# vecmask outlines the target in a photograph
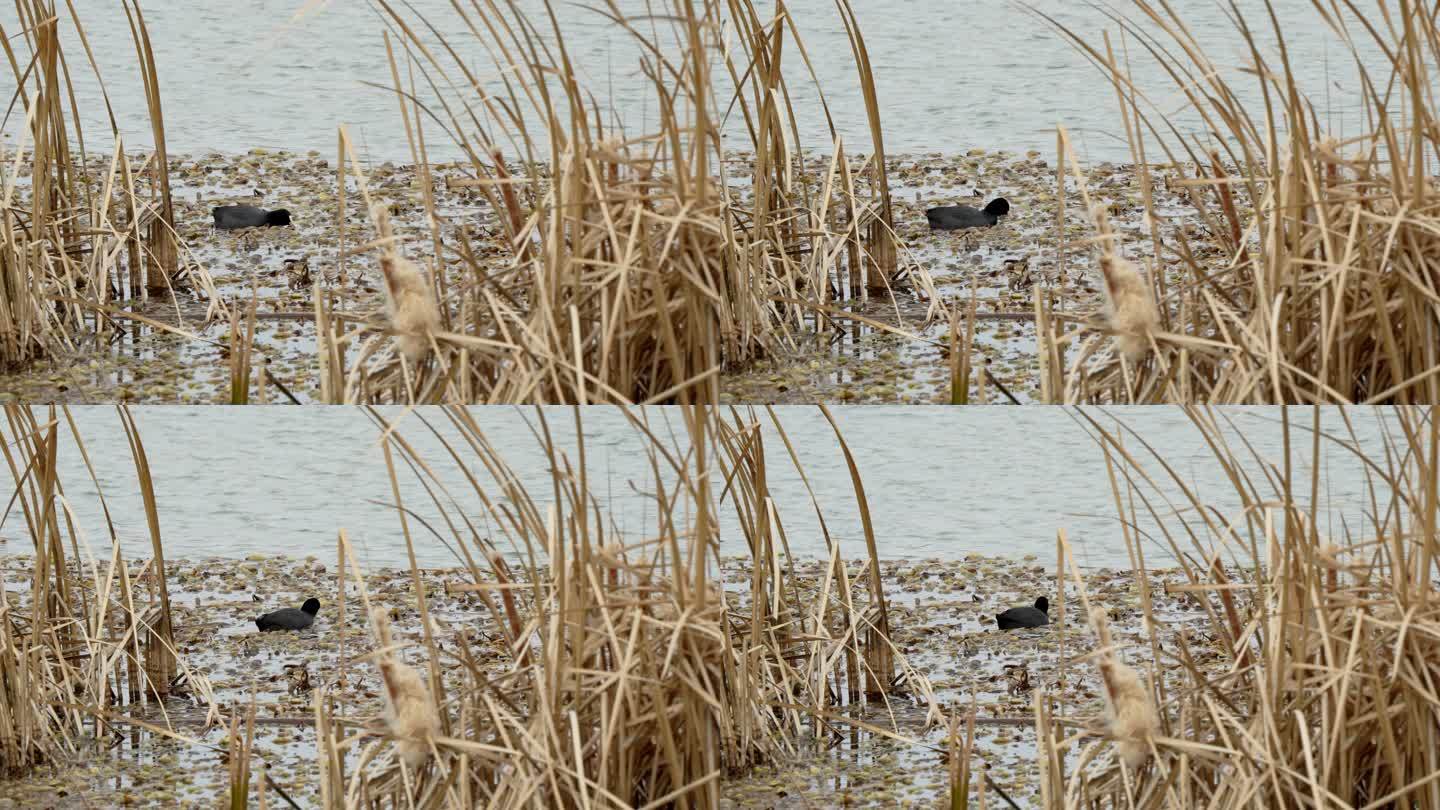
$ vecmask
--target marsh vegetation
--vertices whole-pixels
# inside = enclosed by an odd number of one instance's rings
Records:
[[[12,394],[53,398],[128,398],[140,401],[511,402],[867,401],[872,402],[1434,402],[1432,279],[1434,113],[1428,88],[1436,61],[1437,21],[1413,3],[1310,10],[1345,48],[1362,80],[1360,132],[1332,133],[1326,103],[1304,96],[1278,20],[1236,12],[1233,44],[1251,54],[1256,68],[1239,76],[1217,69],[1178,11],[1137,0],[1103,40],[1036,15],[1089,57],[1114,88],[1131,162],[1084,166],[1061,125],[1053,154],[978,152],[945,158],[887,153],[871,55],[852,8],[837,4],[869,124],[868,142],[800,143],[795,105],[829,106],[822,88],[796,85],[787,66],[810,65],[803,32],[823,22],[716,0],[630,16],[611,3],[594,10],[638,49],[658,114],[639,131],[621,126],[569,59],[558,18],[491,2],[423,18],[417,10],[384,6],[382,41],[410,157],[406,166],[370,162],[342,127],[334,155],[168,156],[155,65],[143,70],[157,150],[129,157],[117,132],[109,158],[86,153],[54,29],[78,21],[37,1],[25,7],[24,52],[13,59],[28,142],[6,166],[11,343]],[[313,213],[301,234],[254,234],[205,250],[204,209],[252,189],[259,204],[296,194]],[[933,236],[923,230],[922,208],[954,200],[951,192],[1009,197],[1013,214],[992,230]],[[1139,51],[1163,65],[1203,130],[1184,131],[1132,78],[1127,59]],[[419,273],[407,306],[396,306],[381,257],[401,257]],[[120,364],[103,350],[127,325],[162,333]],[[139,7],[129,6],[141,54],[148,37]],[[369,215],[380,205],[394,222],[388,233]],[[432,161],[438,141],[461,160]],[[460,54],[487,53],[483,70]]]
[[[393,489],[397,544],[444,543],[457,561],[449,568],[364,569],[342,526],[324,559],[165,560],[156,497],[142,497],[155,533],[151,560],[129,561],[80,532],[63,507],[82,482],[58,481],[52,461],[59,442],[81,442],[67,413],[9,409],[5,441],[33,553],[5,561],[7,716],[21,718],[3,738],[12,798],[58,788],[197,802],[312,802],[327,806],[727,806],[842,794],[855,803],[982,801],[1040,806],[1301,806],[1317,793],[1336,806],[1425,806],[1434,796],[1434,680],[1440,651],[1434,514],[1440,428],[1429,411],[1285,418],[1282,456],[1255,460],[1214,410],[1191,413],[1244,505],[1221,513],[1179,475],[1163,483],[1152,472],[1165,456],[1146,443],[1143,425],[1080,413],[1107,460],[1119,534],[1133,557],[1129,571],[1083,569],[1059,524],[1055,560],[891,561],[872,530],[863,459],[852,457],[838,431],[835,462],[848,468],[865,529],[858,538],[831,537],[818,499],[813,510],[830,552],[819,558],[793,555],[768,481],[775,466],[797,464],[789,443],[760,429],[769,414],[695,409],[630,414],[649,439],[650,482],[631,482],[654,498],[653,526],[623,532],[609,516],[603,480],[587,466],[583,410],[573,413],[579,439],[560,446],[543,412],[533,420],[535,450],[550,460],[550,482],[524,487],[466,410],[413,412],[396,424],[374,415]],[[1367,524],[1332,524],[1317,471],[1329,464],[1360,465],[1373,483]],[[315,627],[297,634],[254,632],[255,615],[314,596],[324,605]],[[996,632],[995,613],[1048,594],[1051,626]],[[1385,419],[1385,450],[1363,452],[1350,420]],[[407,434],[438,434],[433,419],[456,429],[439,454],[417,455]],[[746,547],[743,558],[719,555],[721,513]],[[122,409],[143,493],[151,460]],[[399,477],[422,480],[431,504],[402,501]],[[77,760],[114,745],[105,768],[74,770]],[[485,504],[480,515],[456,507],[461,491]],[[164,774],[139,767],[147,758],[174,763]],[[40,764],[61,779],[31,780]],[[465,472],[486,469],[493,486]]]

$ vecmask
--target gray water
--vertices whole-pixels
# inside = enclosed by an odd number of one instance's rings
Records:
[[[370,158],[404,160],[410,155],[393,91],[379,16],[365,0],[197,0],[143,5],[160,73],[168,145],[173,152],[240,151],[261,147],[335,152],[337,125],[346,124]],[[1094,66],[1041,19],[1017,3],[944,0],[863,0],[854,4],[874,67],[890,153],[1034,148],[1053,156],[1057,123],[1071,129],[1083,159],[1122,159],[1128,154],[1115,91]],[[655,102],[627,35],[582,4],[556,3],[569,50],[591,92],[610,104],[632,134],[654,124]],[[1294,67],[1332,132],[1353,134],[1360,125],[1356,76],[1346,48],[1313,11],[1310,0],[1274,0]],[[839,132],[855,151],[870,151],[868,129],[850,49],[834,0],[793,0],[786,4],[801,30]],[[149,130],[129,27],[118,0],[76,0],[127,144],[149,144]],[[1218,2],[1183,3],[1185,20],[1216,63],[1233,78],[1251,60]],[[465,34],[447,0],[413,0],[412,7],[442,30],[484,82],[496,89],[497,74],[484,50]],[[1132,37],[1127,52],[1138,81],[1156,107],[1192,129],[1200,122],[1184,110],[1183,97]],[[786,55],[804,146],[827,148],[831,139],[797,50]],[[1118,28],[1102,7],[1082,3],[1041,2],[1037,6],[1093,43]],[[92,141],[105,131],[104,105],[67,19],[70,60]],[[1261,0],[1237,0],[1263,43],[1274,43]],[[17,33],[14,5],[4,4],[0,21],[9,37]],[[3,132],[13,142],[24,118],[12,112]],[[626,14],[642,13],[646,0],[619,0]],[[427,141],[443,157],[442,135],[432,126]],[[1363,57],[1373,70],[1375,49],[1364,42]],[[13,92],[7,70],[0,87],[6,98]],[[518,0],[519,7],[540,10],[539,0]]]
[[[1125,565],[1127,558],[1100,449],[1073,412],[1062,409],[859,407],[834,411],[863,477],[882,557],[958,559],[970,553],[1015,557],[1034,553],[1042,564],[1053,564],[1056,530],[1065,528],[1085,566]],[[255,553],[335,558],[336,532],[344,527],[368,565],[405,565],[406,554],[375,424],[361,410],[346,408],[215,408],[145,407],[134,411],[152,468],[168,557],[244,556]],[[654,522],[651,473],[641,438],[618,410],[594,406],[583,411],[591,489],[625,534],[641,537]],[[833,433],[818,410],[794,405],[776,409],[815,490],[831,531],[847,558],[864,556],[864,536],[845,461]],[[127,555],[149,556],[149,541],[125,434],[112,407],[84,407],[73,410]],[[1238,507],[1221,470],[1182,411],[1174,408],[1132,408],[1091,414],[1130,425],[1228,518]],[[474,410],[475,419],[542,505],[550,493],[548,464],[527,424],[537,418],[533,410],[491,406]],[[823,554],[825,547],[807,496],[772,427],[767,429],[769,484],[795,553],[809,559]],[[1321,530],[1336,535],[1342,518],[1356,525],[1364,499],[1365,473],[1350,454],[1331,450],[1322,468],[1331,523]],[[109,541],[93,486],[72,442],[64,441],[60,476],[79,524],[95,553],[108,555]],[[413,415],[401,423],[401,434],[414,443],[470,518],[489,528],[479,502],[444,449]],[[1225,410],[1265,459],[1279,463],[1282,445],[1278,408]],[[437,515],[412,473],[400,467],[404,504],[437,526]],[[559,445],[575,461],[573,411],[548,407],[545,412]],[[422,528],[412,525],[420,561],[426,565],[451,565],[456,559]],[[21,553],[30,547],[17,506],[0,529],[0,552]],[[1380,452],[1384,428],[1374,411],[1356,409],[1354,415],[1363,447]],[[744,553],[728,504],[722,507],[722,551]],[[653,427],[684,433],[675,409],[648,410]],[[426,418],[452,439],[457,435],[439,410],[425,409]],[[1162,565],[1169,556],[1156,542],[1148,544],[1147,562]],[[471,454],[466,462],[495,496],[492,482]],[[1329,430],[1343,432],[1342,422],[1333,410],[1324,417]],[[1310,424],[1303,410],[1292,409],[1300,426]],[[1162,476],[1159,464],[1149,463],[1151,475]]]

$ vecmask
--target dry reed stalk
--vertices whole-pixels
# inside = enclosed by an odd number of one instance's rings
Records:
[[[960,311],[958,307],[952,308],[950,315],[949,348],[950,355],[948,360],[951,377],[951,395],[950,400],[952,405],[969,405],[969,391],[972,374],[972,361],[977,311],[977,288],[972,284],[971,293],[965,312],[965,329],[962,337],[959,329]]]
[[[251,756],[254,740],[254,725],[256,709],[253,693],[251,699],[243,718],[238,714],[232,716],[229,727],[226,747],[229,791],[228,810],[245,810],[248,806],[251,778]]]
[[[156,295],[168,292],[178,268],[179,248],[170,185],[163,113],[158,80],[158,71],[140,3],[136,0],[124,0],[124,9],[130,25],[132,40],[136,47],[155,147],[152,169],[151,197],[154,215],[149,221],[145,244],[150,264],[146,280],[148,291]]]
[[[69,3],[62,14],[50,0],[17,0],[21,32],[0,31],[0,39],[25,117],[13,155],[0,146],[0,366],[12,371],[42,356],[75,351],[83,339],[97,339],[114,327],[114,314],[130,315],[117,306],[117,298],[166,295],[181,281],[203,291],[209,299],[209,317],[224,312],[209,275],[187,264],[182,274],[181,249],[175,228],[156,65],[140,5],[133,0],[123,3],[140,67],[156,152],[132,163],[111,115],[111,135],[115,141],[108,166],[87,153],[69,68],[59,32],[62,24],[73,23],[93,72],[99,76],[82,24]],[[164,328],[188,334],[176,326],[160,324]]]
[[[110,536],[109,561],[97,561],[72,520],[62,518],[66,493],[56,463],[64,427],[89,472],[89,486],[101,490],[87,451],[70,415],[51,407],[43,417],[30,408],[8,404],[0,431],[0,450],[13,477],[13,508],[18,507],[37,556],[30,591],[23,599],[0,601],[0,768],[6,776],[19,776],[39,763],[59,761],[76,752],[89,737],[102,737],[116,718],[145,718],[181,680],[212,720],[218,716],[208,679],[186,667],[176,654],[156,499],[147,457],[130,413],[122,407],[119,412],[135,464],[140,495],[151,534],[154,556],[133,583],[102,496],[98,496]],[[162,708],[160,718],[140,720],[155,732],[168,733]]]
[[[950,789],[949,810],[967,810],[969,803],[969,796],[971,780],[971,759],[975,740],[974,736],[976,712],[972,695],[972,706],[965,716],[965,726],[964,743],[960,743],[960,718],[952,715],[950,719],[947,746],[949,761]]]
[[[362,741],[338,736],[329,720],[334,708],[316,698],[317,724],[332,729],[320,737],[327,807],[455,807],[461,795],[492,807],[717,807],[720,777],[795,752],[811,727],[828,734],[852,706],[905,699],[897,680],[938,719],[940,712],[927,682],[890,643],[882,593],[872,567],[866,588],[842,573],[828,579],[817,602],[795,592],[785,535],[767,483],[767,459],[758,422],[697,405],[667,413],[683,423],[674,445],[667,438],[676,425],[650,425],[651,410],[626,411],[645,444],[654,477],[655,523],[643,541],[622,535],[594,492],[586,467],[582,408],[574,412],[579,438],[572,453],[555,446],[546,411],[536,411],[535,435],[553,473],[541,504],[510,469],[468,410],[444,411],[457,440],[442,434],[418,411],[407,418],[425,423],[458,463],[482,467],[497,484],[492,488],[465,476],[499,541],[483,540],[444,494],[436,468],[424,462],[395,426],[372,414],[396,453],[423,478],[474,580],[450,589],[485,596],[503,665],[482,666],[463,633],[443,644],[458,651],[460,685],[430,728],[448,722],[451,733],[429,735],[428,765],[417,772],[374,745],[365,747],[349,776],[338,776],[338,766]],[[714,577],[719,558],[719,509],[732,507],[751,550],[752,587],[734,593]],[[856,494],[864,511],[864,494],[856,473]],[[710,481],[727,482],[723,492],[712,490]],[[508,558],[498,553],[497,544],[514,550]]]
[[[1377,409],[1385,441],[1383,452],[1365,452],[1348,413],[1339,432],[1322,430],[1320,409],[1314,409],[1309,443],[1292,444],[1290,414],[1284,413],[1283,460],[1261,459],[1243,435],[1244,452],[1233,451],[1221,419],[1209,411],[1189,411],[1220,466],[1228,471],[1240,506],[1235,519],[1226,521],[1170,466],[1159,480],[1146,473],[1147,460],[1164,464],[1163,452],[1139,440],[1145,451],[1133,455],[1120,436],[1139,437],[1125,426],[1111,427],[1084,413],[1107,455],[1117,502],[1143,503],[1140,515],[1121,512],[1121,522],[1150,521],[1188,582],[1166,588],[1198,600],[1210,618],[1205,635],[1186,629],[1167,647],[1158,643],[1161,625],[1149,603],[1142,605],[1153,654],[1171,659],[1150,662],[1154,691],[1137,672],[1114,661],[1101,616],[1091,614],[1101,639],[1100,658],[1111,708],[1108,725],[1122,756],[1113,766],[1100,764],[1103,741],[1082,746],[1077,767],[1047,808],[1306,808],[1318,806],[1363,808],[1440,806],[1440,722],[1440,594],[1434,528],[1440,461],[1440,429],[1434,409]],[[1317,527],[1326,523],[1320,478],[1330,447],[1369,472],[1373,502],[1362,525],[1349,525],[1339,538],[1323,538]],[[1040,727],[1042,743],[1065,751],[1083,742]],[[1263,485],[1248,478],[1243,470],[1253,464],[1271,473]],[[1178,503],[1149,493],[1161,484],[1179,491]],[[1196,659],[1203,650],[1220,663],[1203,667]],[[1125,534],[1128,545],[1138,543],[1138,532]],[[1221,568],[1220,554],[1236,562]]]
[[[449,183],[471,191],[496,214],[510,256],[508,267],[489,266],[461,228],[453,255],[431,255],[423,263],[434,284],[440,329],[430,332],[434,373],[416,381],[396,356],[377,351],[372,323],[344,332],[321,330],[323,394],[330,402],[690,402],[718,400],[720,373],[787,347],[806,313],[829,312],[832,294],[863,274],[867,288],[888,291],[905,280],[934,292],[926,273],[898,261],[873,77],[865,44],[846,0],[837,3],[860,75],[876,154],[863,161],[858,182],[837,139],[823,190],[796,180],[806,161],[793,146],[796,127],[781,66],[787,47],[809,62],[788,11],[761,15],[750,0],[668,0],[644,19],[627,16],[611,1],[596,10],[646,54],[640,68],[654,87],[660,117],[652,133],[619,132],[570,64],[557,10],[549,2],[532,18],[511,3],[483,0],[470,6],[453,5],[454,22],[490,54],[505,89],[492,95],[455,49],[422,45],[419,31],[438,34],[441,25],[382,3],[399,48],[386,38],[392,75],[417,166],[426,167],[421,122],[430,116],[401,82],[400,62],[435,86],[476,88],[436,116],[464,153],[468,176]],[[730,181],[721,135],[722,112],[736,110],[756,156],[747,187]],[[439,252],[441,215],[428,192],[422,201],[432,224],[431,245]],[[342,133],[342,172],[364,173]],[[347,370],[334,366],[351,343],[363,346]],[[719,91],[726,75],[736,89],[728,99]],[[727,48],[719,39],[722,30],[735,33]]]
[[[231,310],[230,329],[228,335],[228,356],[230,375],[230,404],[235,405],[249,404],[252,362],[254,346],[258,292],[252,288],[251,300],[242,317],[241,313]]]
[[[1432,270],[1440,232],[1432,167],[1440,147],[1440,127],[1427,66],[1440,59],[1440,21],[1423,3],[1378,1],[1371,5],[1312,3],[1315,16],[1353,55],[1359,77],[1362,126],[1342,139],[1327,130],[1315,104],[1300,91],[1276,10],[1267,0],[1259,26],[1234,8],[1234,40],[1253,62],[1244,73],[1258,85],[1261,106],[1244,107],[1234,79],[1204,52],[1178,6],[1146,0],[1130,0],[1135,20],[1116,14],[1127,41],[1138,42],[1163,66],[1203,122],[1202,133],[1187,137],[1162,113],[1141,105],[1144,94],[1107,41],[1099,48],[1037,10],[1108,75],[1119,95],[1150,232],[1151,283],[1161,328],[1150,333],[1156,353],[1143,365],[1134,362],[1148,346],[1136,339],[1113,359],[1095,354],[1092,341],[1064,371],[1065,385],[1049,392],[1050,402],[1370,403],[1440,403],[1440,305]],[[1167,186],[1185,193],[1191,209],[1179,223],[1160,209],[1150,191],[1154,171],[1145,156],[1157,144],[1163,154]],[[1041,334],[1041,341],[1063,346],[1077,335]],[[1193,235],[1201,231],[1218,251],[1197,249]],[[1278,43],[1278,50],[1260,42],[1266,30]],[[1362,64],[1361,52],[1375,53],[1376,63]]]

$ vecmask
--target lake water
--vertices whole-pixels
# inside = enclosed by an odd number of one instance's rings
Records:
[[[1056,529],[1065,528],[1085,565],[1125,565],[1126,555],[1100,450],[1074,413],[1064,409],[856,407],[833,411],[861,471],[883,557],[962,557],[969,553],[1010,556],[1037,554],[1042,564],[1053,564]],[[256,552],[334,559],[336,531],[345,527],[369,565],[405,565],[406,554],[375,425],[362,410],[334,407],[293,408],[145,407],[134,410],[153,471],[167,556],[243,556]],[[651,477],[642,440],[618,410],[593,406],[583,413],[592,490],[626,533],[642,534],[655,518],[646,495]],[[864,556],[863,534],[849,476],[834,435],[818,410],[797,406],[776,409],[793,441],[831,529],[848,558]],[[113,407],[82,407],[73,410],[128,555],[149,556],[148,535],[124,432]],[[1237,508],[1223,475],[1185,414],[1177,408],[1133,408],[1092,414],[1130,424],[1227,517]],[[537,418],[533,410],[489,406],[475,411],[479,423],[538,501],[544,503],[550,487],[546,460],[526,424]],[[776,504],[796,554],[814,558],[825,549],[803,486],[771,428],[768,470]],[[70,441],[62,442],[61,478],[78,521],[98,553],[108,550],[107,534],[90,479]],[[1366,480],[1352,456],[1331,450],[1325,463],[1325,499],[1335,511],[1326,532],[1339,533],[1340,519],[1358,520]],[[412,414],[400,427],[471,517],[487,528],[479,502],[441,446]],[[1268,460],[1280,461],[1279,409],[1237,409],[1224,412]],[[575,458],[573,412],[564,408],[545,409],[559,446]],[[412,473],[402,467],[400,477],[405,504],[434,523],[436,515]],[[0,552],[21,553],[30,546],[18,508],[6,518]],[[1373,410],[1353,412],[1363,445],[1379,452],[1384,429]],[[455,561],[443,546],[412,525],[422,564],[447,565]],[[744,552],[728,515],[721,527],[725,554]],[[426,418],[452,438],[456,434],[441,411],[425,408]],[[654,426],[679,418],[674,408],[648,410]],[[1325,417],[1327,430],[1342,433],[1345,427],[1333,411]],[[1152,543],[1146,555],[1154,565],[1168,556]],[[1299,426],[1310,425],[1303,409],[1291,409]],[[473,455],[467,463],[488,482]],[[1158,463],[1146,467],[1160,477]]]
[[[372,158],[404,160],[410,155],[393,91],[382,35],[385,26],[372,4],[361,0],[196,0],[146,3],[144,9],[159,67],[169,146],[175,152],[243,151],[253,147],[316,149],[333,156],[338,123],[346,123]],[[1089,61],[1023,5],[1010,2],[969,3],[952,0],[863,0],[855,5],[877,78],[888,150],[892,153],[1034,148],[1053,156],[1057,123],[1074,132],[1083,159],[1121,159],[1127,154],[1115,91]],[[620,30],[580,4],[555,3],[572,57],[593,94],[609,101],[634,134],[655,121],[654,97],[636,63],[637,49]],[[1337,133],[1354,133],[1358,126],[1358,86],[1346,49],[1312,9],[1311,0],[1273,0],[1295,68],[1321,115]],[[839,130],[856,151],[869,151],[868,128],[849,45],[833,0],[792,0],[786,4],[799,26]],[[117,0],[76,0],[127,142],[149,143],[149,132],[128,22]],[[1235,74],[1250,59],[1220,3],[1184,3],[1185,20],[1222,70]],[[412,7],[441,29],[486,83],[498,77],[484,51],[464,35],[448,0],[413,0]],[[1128,52],[1137,78],[1156,106],[1192,128],[1198,119],[1183,112],[1183,98],[1133,37]],[[804,146],[827,147],[830,139],[796,50],[786,55]],[[1103,30],[1119,31],[1100,4],[1048,2],[1037,4],[1060,23],[1098,43]],[[70,64],[93,141],[105,130],[103,103],[69,24]],[[1262,0],[1237,0],[1263,43],[1273,43]],[[18,31],[13,3],[4,5],[0,21],[9,37]],[[643,13],[646,0],[618,0],[626,14]],[[12,140],[24,118],[13,113],[3,129]],[[517,6],[538,13],[539,0],[517,0]],[[0,83],[6,98],[12,94],[8,70]],[[428,138],[432,148],[443,138],[433,127]],[[1374,48],[1361,50],[1372,69]],[[775,8],[771,0],[760,0],[762,12]]]

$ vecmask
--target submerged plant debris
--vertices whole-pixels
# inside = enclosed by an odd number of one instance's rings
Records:
[[[341,622],[336,561],[253,555],[245,559],[171,560],[169,586],[181,656],[208,679],[226,716],[256,705],[253,771],[273,781],[270,806],[280,806],[279,790],[304,807],[319,801],[313,726],[313,690],[321,685],[363,712],[347,719],[363,729],[383,714],[383,685],[372,662],[341,664],[373,649],[359,592],[349,576]],[[970,555],[960,560],[893,560],[882,565],[896,643],[931,680],[948,713],[977,708],[977,767],[985,767],[996,786],[1025,807],[1036,802],[1032,690],[1039,685],[1058,700],[1066,717],[1088,719],[1102,711],[1103,699],[1094,667],[1078,659],[1092,644],[1068,587],[1063,659],[1059,626],[1003,633],[995,628],[993,614],[1049,593],[1052,620],[1058,620],[1054,574],[1033,557],[1011,560]],[[795,761],[772,762],[726,781],[724,800],[729,807],[884,806],[943,807],[947,788],[943,729],[926,729],[924,709],[902,699],[870,707],[858,718],[885,727],[892,711],[906,743],[838,723]],[[26,779],[0,783],[0,807],[142,805],[213,807],[228,793],[224,724],[207,726],[205,712],[186,698],[183,688],[162,707],[180,733],[194,742],[175,741],[124,723],[77,761],[36,772]],[[459,636],[497,668],[506,660],[490,618],[473,591],[446,590],[470,580],[460,569],[432,569],[421,572],[442,655],[451,653]],[[1086,574],[1091,600],[1108,612],[1116,638],[1143,672],[1144,642],[1138,589],[1130,571],[1098,570]],[[422,634],[410,570],[380,569],[365,574],[371,602],[389,613],[396,641],[413,645],[400,654],[416,665]],[[1194,627],[1202,615],[1196,602],[1163,591],[1179,574],[1158,570],[1151,574],[1156,616],[1172,634]],[[296,606],[313,595],[322,601],[316,624],[306,631],[260,633],[252,620],[268,610]],[[0,562],[10,600],[24,602],[33,570],[33,557],[9,555]],[[750,574],[744,560],[727,559],[723,571],[730,611],[744,611]],[[798,563],[793,588],[817,591],[825,571],[819,561]],[[850,563],[856,599],[865,597],[865,564]],[[1222,653],[1191,640],[1199,648],[1220,662]],[[1028,684],[1017,683],[1020,667],[1028,674]],[[160,722],[158,707],[143,720]]]

